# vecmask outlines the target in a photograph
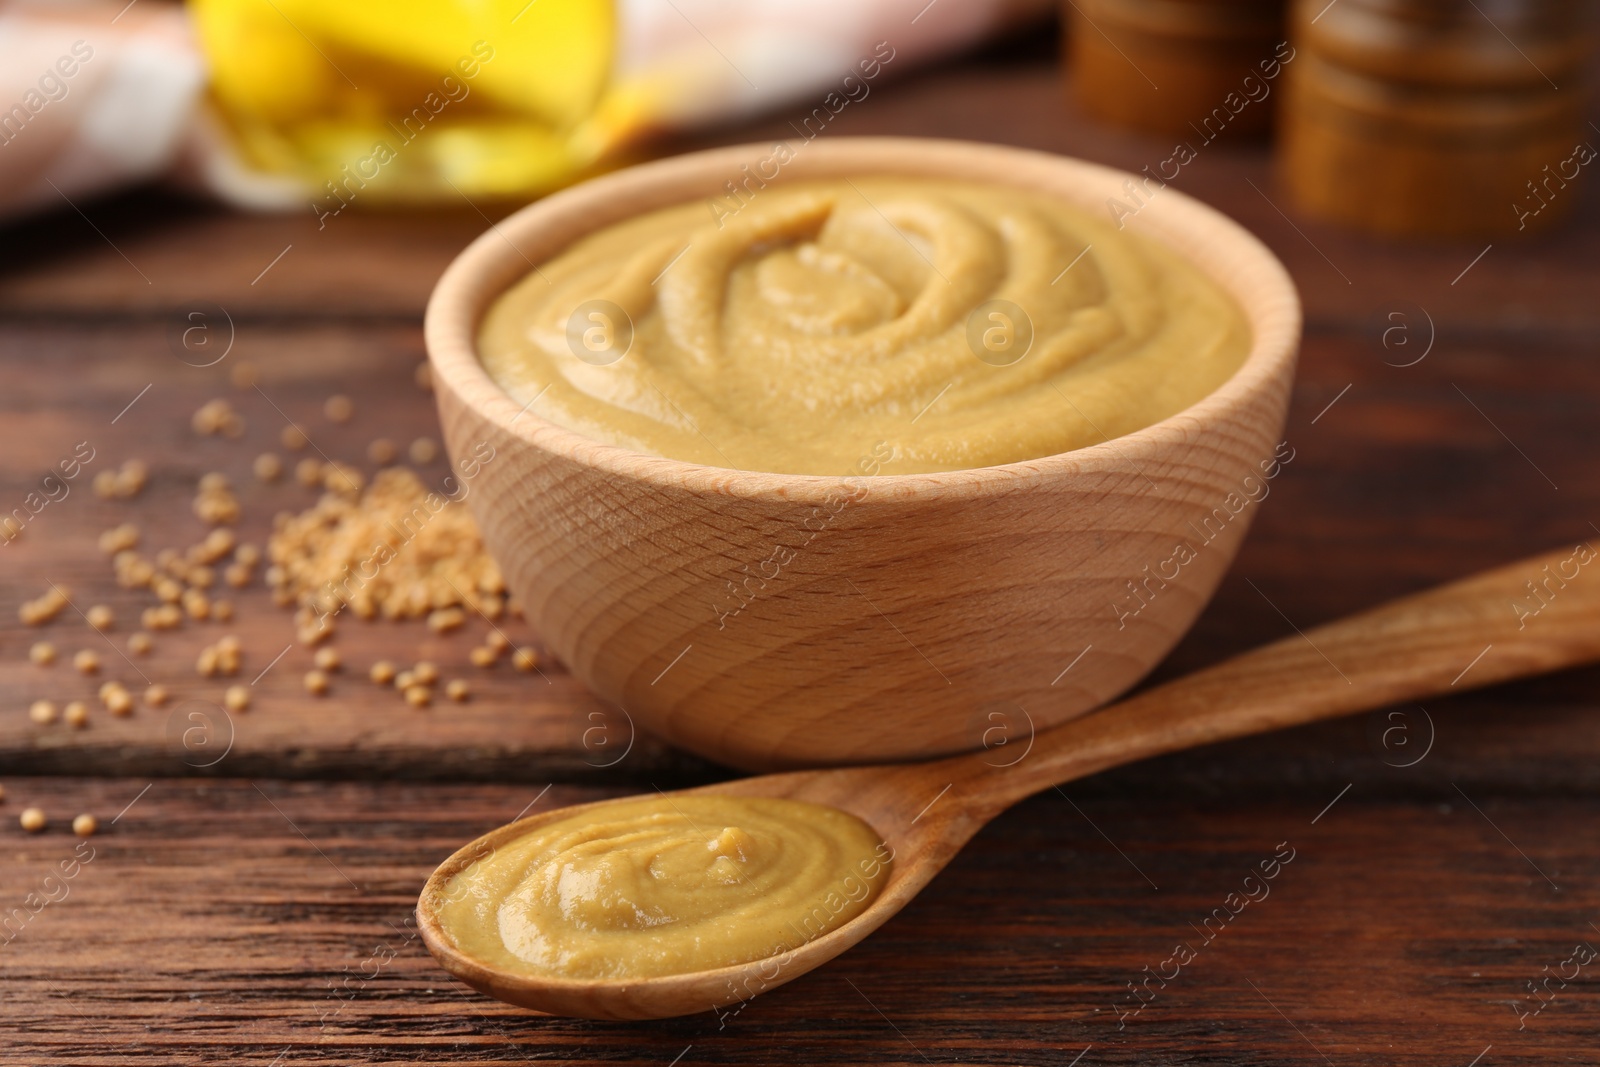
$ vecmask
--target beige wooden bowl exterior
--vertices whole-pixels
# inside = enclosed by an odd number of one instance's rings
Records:
[[[1271,253],[1236,223],[1172,189],[1162,189],[1125,224],[1188,255],[1242,304],[1254,332],[1253,348],[1237,375],[1195,406],[1146,429],[1076,452],[982,469],[846,480],[711,468],[624,450],[551,424],[514,402],[485,375],[474,350],[480,316],[508,286],[581,236],[646,210],[725,194],[724,184],[773,154],[772,145],[749,145],[686,155],[624,170],[543,199],[491,228],[450,264],[431,297],[424,331],[450,455],[467,461],[494,451],[466,485],[468,503],[533,625],[555,653],[600,696],[621,706],[639,726],[702,755],[747,769],[923,758],[989,745],[1003,761],[1037,730],[1083,714],[1130,687],[1159,661],[1192,623],[1236,553],[1281,439],[1300,331],[1300,307],[1291,280]],[[1060,156],[967,142],[890,138],[838,139],[800,145],[775,182],[870,174],[928,176],[996,183],[1053,194],[1096,213],[1126,195],[1123,172]],[[834,514],[825,500],[853,483],[860,498]],[[718,616],[736,605],[729,584],[743,585],[741,612]],[[1193,558],[1174,566],[1178,545],[1192,548]]]

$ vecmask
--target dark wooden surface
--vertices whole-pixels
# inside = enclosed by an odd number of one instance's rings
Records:
[[[537,676],[459,667],[483,624],[441,639],[415,627],[345,624],[338,642],[350,666],[325,702],[300,696],[308,654],[296,647],[258,682],[255,707],[232,718],[232,750],[210,769],[173,737],[169,710],[96,720],[81,734],[28,721],[29,700],[93,698],[94,682],[25,662],[32,639],[13,609],[52,580],[72,585],[76,602],[117,606],[125,636],[139,599],[115,588],[94,538],[117,521],[138,521],[151,548],[192,543],[203,531],[188,509],[198,474],[220,468],[244,488],[244,535],[261,541],[275,510],[309,504],[308,490],[251,484],[250,458],[275,444],[286,412],[332,457],[364,462],[368,440],[436,435],[429,397],[412,385],[425,295],[450,255],[485,226],[476,209],[408,216],[248,217],[145,192],[62,211],[0,231],[0,492],[9,511],[77,441],[93,442],[95,463],[0,556],[0,917],[44,889],[46,873],[75,848],[65,823],[80,810],[100,815],[93,859],[0,950],[0,1063],[674,1062],[1104,1064],[1594,1063],[1600,1055],[1600,975],[1588,966],[1534,1017],[1527,984],[1558,970],[1580,941],[1600,945],[1600,717],[1593,669],[1433,702],[1399,720],[1365,717],[1158,760],[1037,797],[994,823],[906,913],[841,960],[728,1016],[618,1026],[527,1016],[467,991],[438,970],[405,925],[420,881],[454,847],[525,808],[716,777],[717,769],[642,738],[616,763],[628,728],[553,663]],[[1215,602],[1157,675],[1166,678],[1314,623],[1496,563],[1597,535],[1600,487],[1593,435],[1600,383],[1591,348],[1600,326],[1600,217],[1587,193],[1570,226],[1532,244],[1477,244],[1391,245],[1286,218],[1264,147],[1208,146],[1175,184],[1251,227],[1285,260],[1306,298],[1308,328],[1287,436],[1296,448]],[[1057,68],[1038,49],[1000,50],[878,87],[825,134],[905,133],[1001,140],[1138,168],[1171,154],[1165,141],[1089,125],[1063,100]],[[223,688],[192,674],[196,650],[226,631],[243,637],[248,682],[292,639],[291,620],[256,587],[238,596],[239,620],[165,635],[139,670],[203,709]],[[434,658],[478,685],[471,704],[414,711],[358,676],[378,656]],[[169,351],[168,326],[199,300],[222,305],[235,323],[235,348],[217,368],[190,369]],[[1208,945],[1194,929],[1283,841],[1297,850],[1265,900],[1249,905]],[[152,464],[151,484],[136,502],[102,502],[89,491],[91,473],[136,456]],[[211,396],[229,396],[249,423],[243,441],[193,438],[187,417]],[[63,652],[97,647],[109,678],[143,680],[70,611],[44,632]],[[1201,946],[1196,958],[1135,1016],[1128,988],[1182,941]],[[787,130],[782,114],[696,143],[770,139]],[[355,420],[337,427],[320,416],[322,398],[339,390],[356,397]],[[242,358],[261,367],[261,392],[232,389],[226,370]],[[14,819],[31,802],[54,818],[45,835],[23,835]]]

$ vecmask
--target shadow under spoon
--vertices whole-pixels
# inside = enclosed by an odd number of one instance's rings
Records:
[[[499,828],[467,845],[439,866],[422,891],[417,910],[419,929],[431,952],[448,971],[484,993],[513,1004],[554,1014],[611,1019],[659,1018],[698,1012],[741,1001],[805,974],[861,941],[907,904],[983,825],[1020,800],[1040,790],[1153,756],[1600,660],[1600,574],[1579,570],[1593,551],[1584,546],[1538,556],[1473,576],[1289,637],[1149,690],[1039,734],[1024,759],[996,768],[992,750],[923,763],[845,767],[759,776],[681,791],[685,794],[790,798],[839,808],[865,820],[893,851],[893,865],[876,899],[856,918],[791,950],[762,960],[697,972],[625,979],[563,979],[505,970],[461,953],[441,927],[436,906],[450,877],[502,844],[547,823],[614,800],[553,810]]]

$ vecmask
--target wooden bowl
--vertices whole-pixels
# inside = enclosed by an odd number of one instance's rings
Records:
[[[619,171],[543,199],[494,226],[451,263],[431,297],[424,327],[445,438],[463,473],[465,497],[531,624],[578,677],[645,729],[711,759],[750,769],[921,758],[989,746],[1000,762],[1021,755],[1033,732],[1089,711],[1133,685],[1169,651],[1209,599],[1292,448],[1280,443],[1300,332],[1299,299],[1283,267],[1255,237],[1215,211],[1171,189],[1160,189],[1126,225],[1187,255],[1240,302],[1254,334],[1244,366],[1218,390],[1182,412],[1140,431],[1080,451],[982,469],[856,479],[858,500],[834,511],[846,479],[712,468],[613,447],[543,420],[512,400],[484,373],[476,353],[476,331],[487,306],[517,280],[588,232],[647,210],[725,194],[724,184],[773,156],[772,145],[748,145],[685,155]],[[1075,159],[990,145],[925,139],[841,138],[800,144],[773,182],[883,174],[983,181],[1051,194],[1102,213],[1131,175]],[[742,588],[743,610],[728,615],[729,588]]]

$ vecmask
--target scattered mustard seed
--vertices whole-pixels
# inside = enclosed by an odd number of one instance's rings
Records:
[[[319,460],[309,457],[299,461],[296,466],[295,476],[298,483],[309,488],[321,486],[323,479],[323,463]]]
[[[404,697],[411,705],[419,708],[427,706],[431,703],[432,693],[431,689],[422,685],[412,685],[404,690]]]
[[[250,705],[250,693],[247,687],[240,685],[229,686],[224,695],[224,705],[229,711],[242,712],[248,709]]]
[[[455,679],[448,682],[445,688],[447,696],[455,702],[465,702],[469,699],[471,692],[469,683],[461,679]]]
[[[40,641],[31,646],[29,654],[30,661],[35,665],[44,666],[52,664],[56,658],[56,650],[54,645],[48,642]]]
[[[284,448],[291,451],[297,451],[307,446],[308,439],[304,432],[292,423],[284,427],[280,436],[281,443]]]
[[[393,462],[397,456],[398,452],[396,445],[390,440],[386,438],[379,438],[374,440],[368,445],[367,452],[368,459],[374,464],[387,465]]]
[[[317,650],[313,658],[314,665],[319,669],[329,672],[340,670],[342,664],[341,658],[337,650],[331,647],[324,647]]]
[[[73,660],[74,667],[81,673],[86,675],[96,673],[100,666],[99,657],[91,650],[84,649],[76,653]]]
[[[63,718],[66,724],[76,729],[81,729],[87,725],[89,718],[89,707],[84,701],[71,701],[63,709]]]
[[[229,376],[231,384],[240,389],[247,389],[256,385],[259,380],[259,371],[255,364],[247,360],[240,360],[231,367]]]
[[[211,606],[212,618],[220,622],[230,622],[234,616],[234,609],[231,601],[224,599],[214,600]]]
[[[116,619],[111,607],[101,604],[90,606],[85,616],[89,626],[96,630],[103,632],[112,628]]]
[[[19,820],[22,829],[31,833],[35,833],[44,829],[47,823],[46,816],[40,808],[30,807],[21,812]]]
[[[498,655],[493,648],[482,646],[472,648],[469,654],[470,663],[481,668],[493,667],[498,660]]]
[[[127,644],[128,650],[135,655],[143,656],[149,653],[153,647],[153,639],[149,633],[142,631],[137,631],[130,635]]]
[[[432,631],[441,634],[453,632],[461,627],[466,621],[465,614],[457,607],[446,607],[431,612],[427,619],[427,624]]]
[[[527,672],[536,670],[540,661],[537,652],[531,648],[524,647],[517,649],[513,656],[513,662],[517,669]]]
[[[408,455],[412,462],[420,465],[432,462],[438,454],[438,447],[435,441],[427,437],[419,437],[412,442],[408,449]]]
[[[56,705],[52,701],[40,699],[33,702],[29,709],[29,717],[35,723],[41,725],[48,725],[56,720],[58,712]]]
[[[98,543],[99,549],[109,555],[136,547],[140,538],[138,527],[131,523],[125,523],[105,531],[99,536]]]
[[[160,707],[165,705],[170,698],[169,690],[162,684],[151,684],[145,692],[144,697],[146,704],[152,707]]]
[[[411,672],[417,684],[430,686],[436,683],[439,676],[437,667],[431,662],[425,660],[419,662],[414,665]]]
[[[75,817],[71,825],[74,834],[80,837],[90,837],[98,831],[98,821],[92,814],[84,813]]]
[[[134,709],[134,702],[132,696],[126,689],[119,687],[105,696],[104,702],[107,709],[112,715],[123,716],[130,714]]]
[[[210,600],[204,593],[196,589],[191,589],[184,592],[181,599],[184,611],[192,618],[196,620],[204,620],[210,617]]]
[[[510,647],[510,640],[501,630],[494,629],[485,635],[485,646],[498,654],[506,652]]]
[[[342,394],[336,394],[327,398],[324,404],[324,414],[331,422],[342,423],[349,421],[353,414],[354,408],[352,401],[346,396]]]
[[[304,685],[307,691],[313,695],[320,696],[324,695],[329,691],[330,685],[329,679],[326,673],[320,670],[313,669],[304,675]]]
[[[391,661],[381,660],[372,665],[369,672],[369,679],[376,684],[386,686],[393,682],[396,674],[396,667]]]

